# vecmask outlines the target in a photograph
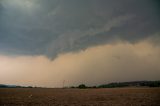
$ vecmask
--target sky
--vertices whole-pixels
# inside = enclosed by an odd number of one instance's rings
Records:
[[[13,84],[29,86],[56,87],[62,87],[65,79],[65,86],[75,86],[83,83],[90,86],[114,82],[146,80],[160,80],[160,14],[160,4],[159,0],[0,0],[0,84]]]

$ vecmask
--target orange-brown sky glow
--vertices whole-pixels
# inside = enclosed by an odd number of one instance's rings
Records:
[[[44,56],[18,56],[14,57],[1,55],[0,58],[0,83],[12,84],[29,85],[35,86],[54,87],[62,87],[62,81],[64,80],[66,81],[65,85],[68,86],[76,85],[82,83],[90,85],[94,85],[106,83],[116,81],[124,81],[147,80],[159,80],[160,70],[160,47],[154,47],[151,43],[147,41],[143,41],[132,44],[131,43],[118,41],[118,42],[112,44],[108,44],[87,48],[86,50],[77,52],[71,52],[59,55],[53,61]]]
[[[65,81],[65,86],[76,86],[83,83],[89,86],[92,85],[98,85],[113,82],[147,80],[160,80],[160,13],[160,4],[159,0],[0,0],[0,84],[8,84],[30,86],[53,87],[62,87],[64,79]]]

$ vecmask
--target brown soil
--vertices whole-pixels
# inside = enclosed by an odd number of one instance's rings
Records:
[[[0,88],[0,106],[27,106],[160,106],[160,88],[118,88],[98,89],[63,89],[43,88]]]

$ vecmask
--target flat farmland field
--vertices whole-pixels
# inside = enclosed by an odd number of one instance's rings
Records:
[[[102,89],[104,88],[98,89],[66,89],[46,88],[0,88],[0,106],[160,106],[160,88],[108,88]]]

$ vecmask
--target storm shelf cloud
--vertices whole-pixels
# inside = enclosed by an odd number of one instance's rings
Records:
[[[122,80],[120,81],[134,80],[159,80],[160,74],[160,23],[159,18],[160,20],[160,2],[157,0],[152,1],[150,0],[99,0],[32,0],[0,0],[0,73],[0,83],[6,82],[7,83],[12,83],[16,82],[22,84],[26,84],[46,86],[61,86],[55,83],[64,79],[68,79],[70,85],[80,83],[84,81],[89,84],[94,84],[103,83],[106,81],[115,81]],[[37,77],[31,75],[35,73]],[[122,77],[126,73],[126,78]],[[97,77],[97,81],[93,79]],[[136,79],[137,75],[140,76]],[[91,66],[97,66],[94,68]],[[94,75],[91,77],[91,73]],[[30,84],[30,80],[33,80]]]

